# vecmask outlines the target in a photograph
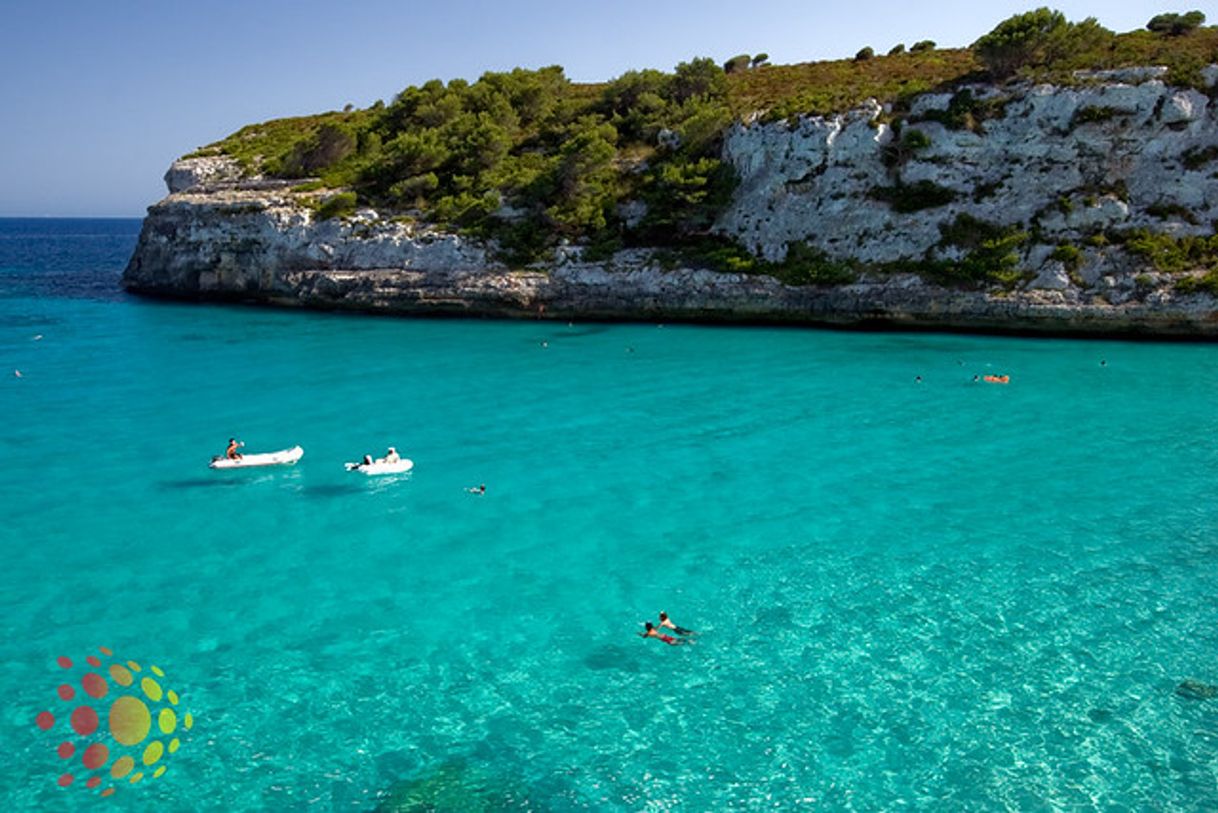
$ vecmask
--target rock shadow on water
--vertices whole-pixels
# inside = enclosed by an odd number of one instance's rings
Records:
[[[536,810],[523,784],[495,774],[464,759],[452,759],[423,770],[411,777],[395,782],[380,794],[381,800],[376,809],[376,813],[427,813],[443,811],[466,813],[487,813],[504,810]]]
[[[1212,685],[1189,679],[1182,682],[1175,688],[1174,693],[1178,697],[1195,700],[1203,700],[1212,699],[1218,696],[1218,686]]]
[[[640,669],[637,653],[631,651],[620,645],[606,645],[593,650],[583,658],[583,663],[586,668],[596,671],[603,671],[616,670],[631,673],[638,673]]]

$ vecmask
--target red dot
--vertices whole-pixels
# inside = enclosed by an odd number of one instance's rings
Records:
[[[51,728],[55,721],[54,715],[47,711],[43,711],[38,714],[36,718],[36,725],[41,729],[45,731]]]
[[[81,760],[87,769],[94,770],[105,764],[108,760],[108,750],[107,746],[101,743],[94,743],[87,748]]]
[[[60,744],[57,750],[58,754],[61,759],[68,759],[75,753],[75,747],[73,743],[65,741]]]
[[[82,686],[87,694],[95,698],[101,698],[108,692],[108,686],[104,679],[99,675],[95,673],[88,673],[82,679]]]
[[[87,788],[95,788],[99,786],[101,782],[101,776],[92,776],[86,783]]]
[[[73,662],[69,658],[65,657],[59,657],[57,660],[58,665],[64,669],[68,669],[72,668]]]
[[[94,667],[100,667],[101,663],[99,659],[95,656],[91,655],[86,658],[87,662]]]
[[[86,736],[92,733],[97,729],[98,723],[98,716],[95,710],[88,706],[78,706],[71,714],[70,722],[73,729],[82,736]]]
[[[70,774],[65,773],[58,778],[58,785],[62,787],[66,787],[72,784],[75,778]]]
[[[70,700],[74,698],[75,694],[75,690],[68,684],[61,684],[57,690],[60,698],[64,700]]]

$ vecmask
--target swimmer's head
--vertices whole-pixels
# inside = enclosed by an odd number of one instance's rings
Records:
[[[654,629],[654,625],[649,621],[645,622],[644,623],[645,628],[648,632]]]
[[[664,611],[660,611],[658,615],[659,615],[660,620],[666,620],[668,617],[666,612]]]

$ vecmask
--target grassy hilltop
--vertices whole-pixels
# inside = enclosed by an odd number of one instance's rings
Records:
[[[628,245],[664,246],[695,252],[710,264],[779,274],[795,281],[832,281],[834,271],[810,256],[791,260],[799,268],[761,269],[742,249],[707,238],[707,229],[731,195],[736,182],[732,169],[719,160],[722,135],[732,122],[756,113],[769,120],[841,112],[871,97],[893,104],[897,114],[912,95],[978,81],[1045,80],[1069,84],[1076,70],[1166,64],[1171,82],[1201,87],[1201,67],[1218,61],[1218,28],[1201,26],[1203,14],[1159,15],[1143,30],[1115,35],[1090,19],[1074,24],[1045,8],[1009,19],[966,49],[939,49],[930,41],[893,47],[883,57],[864,47],[854,59],[787,65],[768,65],[765,55],[734,57],[723,64],[703,57],[679,64],[672,72],[634,70],[603,84],[576,84],[558,67],[484,74],[477,82],[435,80],[404,90],[387,104],[250,125],[194,155],[230,155],[251,175],[313,180],[297,187],[323,217],[343,216],[361,205],[495,240],[504,259],[519,264],[540,258],[564,239],[603,253]]]

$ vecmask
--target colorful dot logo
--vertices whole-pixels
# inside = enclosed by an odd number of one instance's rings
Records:
[[[180,698],[175,691],[164,688],[165,673],[153,664],[146,671],[135,661],[119,661],[107,647],[98,648],[103,658],[90,654],[79,668],[68,656],[56,659],[64,680],[57,688],[58,702],[49,710],[40,711],[34,719],[38,729],[53,733],[58,741],[56,751],[64,767],[56,782],[60,787],[81,786],[104,797],[112,796],[118,787],[161,777],[167,771],[167,756],[179,750],[182,736],[193,727],[193,716],[179,708]]]

